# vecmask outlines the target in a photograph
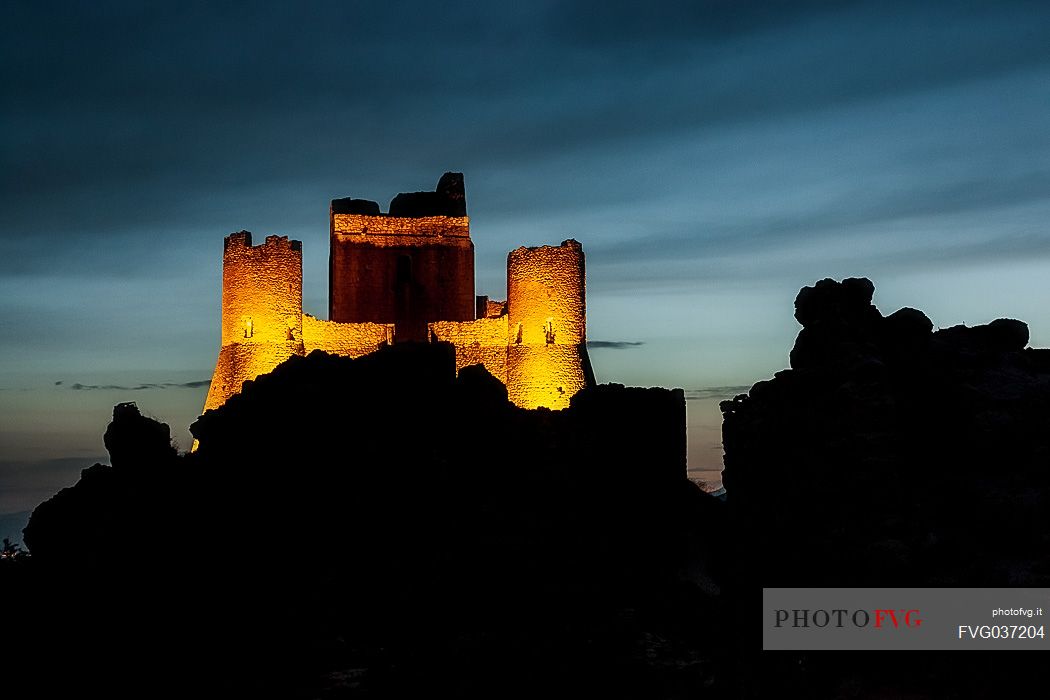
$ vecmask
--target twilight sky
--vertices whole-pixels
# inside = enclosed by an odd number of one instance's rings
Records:
[[[170,423],[182,449],[189,447],[188,427],[201,407],[218,348],[222,238],[231,231],[286,235],[303,241],[305,311],[327,317],[327,201],[352,195],[387,203],[397,192],[431,189],[444,170],[464,171],[477,260],[477,292],[504,298],[506,252],[516,247],[580,239],[587,253],[589,337],[608,345],[591,350],[598,380],[688,389],[691,469],[720,469],[719,401],[784,367],[796,332],[791,306],[798,289],[824,277],[869,276],[884,314],[908,305],[923,309],[939,328],[1009,316],[1029,322],[1033,346],[1050,346],[1050,4],[1038,2],[813,1],[573,2],[535,0],[519,4],[480,1],[437,3],[169,3],[72,3],[60,11],[38,2],[7,2],[0,11],[0,198],[0,514],[30,509],[105,455],[101,437],[115,402],[134,399],[145,412]]]

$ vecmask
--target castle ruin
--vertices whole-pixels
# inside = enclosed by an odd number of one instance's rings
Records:
[[[509,399],[521,408],[566,408],[574,394],[595,382],[586,349],[584,253],[579,242],[569,239],[559,246],[521,247],[507,255],[507,301],[496,301],[474,294],[474,247],[470,235],[462,173],[444,173],[435,191],[397,194],[384,215],[375,201],[347,198],[332,200],[330,209],[329,320],[320,320],[302,312],[302,242],[272,235],[255,247],[247,230],[228,235],[224,242],[222,296],[221,346],[204,411],[218,407],[240,391],[244,382],[269,372],[288,358],[318,350],[356,358],[395,342],[450,342],[455,348],[457,370],[479,363],[507,386]]]

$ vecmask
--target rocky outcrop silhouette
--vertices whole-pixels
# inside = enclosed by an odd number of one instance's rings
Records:
[[[791,354],[791,368],[753,386],[749,393],[724,403],[725,482],[750,561],[749,576],[763,585],[824,586],[1050,585],[1045,546],[1050,539],[1050,473],[1045,469],[1050,451],[1050,351],[1027,348],[1028,328],[1023,322],[1005,318],[971,328],[960,326],[934,331],[932,321],[916,309],[904,308],[884,317],[871,303],[874,286],[868,279],[824,280],[799,292],[794,315],[802,326]]]
[[[461,217],[466,215],[464,180],[463,173],[447,172],[442,175],[434,192],[400,193],[393,198],[389,207],[389,216],[410,217],[445,216]]]
[[[64,567],[93,568],[110,565],[114,557],[138,551],[147,545],[135,541],[139,537],[156,535],[158,524],[153,508],[154,492],[163,479],[170,476],[177,464],[177,453],[172,445],[169,426],[141,415],[135,403],[118,404],[113,410],[113,418],[104,435],[104,443],[110,454],[112,466],[97,464],[82,471],[80,480],[72,487],[64,489],[35,509],[24,531],[25,542],[40,562],[61,562]]]
[[[21,638],[24,656],[9,660],[33,682],[35,694],[105,689],[107,696],[414,697],[441,694],[456,697],[994,697],[1030,676],[1030,656],[968,653],[966,675],[952,653],[895,656],[890,674],[883,657],[818,653],[760,653],[760,588],[770,586],[1049,586],[1050,495],[1050,355],[1027,347],[1028,327],[1016,319],[940,330],[920,311],[906,307],[884,317],[871,303],[874,287],[868,279],[824,280],[798,294],[795,317],[802,325],[787,369],[723,405],[727,501],[708,497],[685,479],[684,395],[679,391],[606,385],[584,389],[561,412],[520,410],[508,402],[506,388],[479,366],[455,372],[453,349],[443,344],[399,344],[356,360],[318,353],[291,359],[194,423],[197,453],[175,456],[165,426],[141,415],[135,405],[118,405],[105,439],[114,466],[96,465],[34,512],[24,537],[34,556],[0,566],[0,577],[13,600],[4,622]]]
[[[595,386],[576,395],[569,409],[525,411],[508,402],[506,388],[479,366],[456,373],[453,347],[442,344],[399,344],[356,360],[318,353],[288,361],[191,426],[200,448],[192,455],[174,456],[165,426],[142,416],[134,405],[118,405],[105,439],[114,465],[87,468],[78,483],[37,508],[25,533],[42,586],[31,592],[49,612],[30,647],[52,664],[78,658],[87,671],[109,679],[179,678],[180,688],[202,683],[219,692],[280,697],[403,697],[444,688],[453,696],[532,696],[549,687],[578,687],[608,695],[670,683],[688,688],[709,684],[717,646],[696,639],[717,613],[710,596],[718,590],[698,547],[725,505],[699,491],[685,477],[684,394],[679,390]],[[56,629],[64,639],[57,649],[51,642]],[[76,595],[62,594],[74,580]]]

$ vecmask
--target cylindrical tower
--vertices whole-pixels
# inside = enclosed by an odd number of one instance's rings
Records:
[[[243,231],[229,235],[224,242],[222,301],[222,344],[302,341],[302,261],[301,242],[285,237],[268,236],[263,244],[253,247],[250,232]]]
[[[561,409],[567,407],[572,396],[593,381],[586,349],[585,286],[584,256],[580,242],[570,239],[557,246],[519,248],[508,255],[508,307],[509,335],[507,387],[510,400],[520,407]]]
[[[263,244],[253,247],[250,232],[242,231],[228,236],[224,242],[221,325],[221,347],[204,409],[217,408],[240,391],[244,382],[271,371],[279,364],[293,355],[303,353],[302,326],[302,262],[301,243],[286,237],[268,236]]]

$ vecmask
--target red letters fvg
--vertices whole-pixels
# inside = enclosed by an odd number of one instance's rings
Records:
[[[896,610],[892,609],[875,609],[875,628],[881,628],[884,622],[891,623],[893,628],[898,628],[902,625],[906,627],[919,627],[922,623],[922,619],[918,617],[919,613],[919,609],[900,609]]]

